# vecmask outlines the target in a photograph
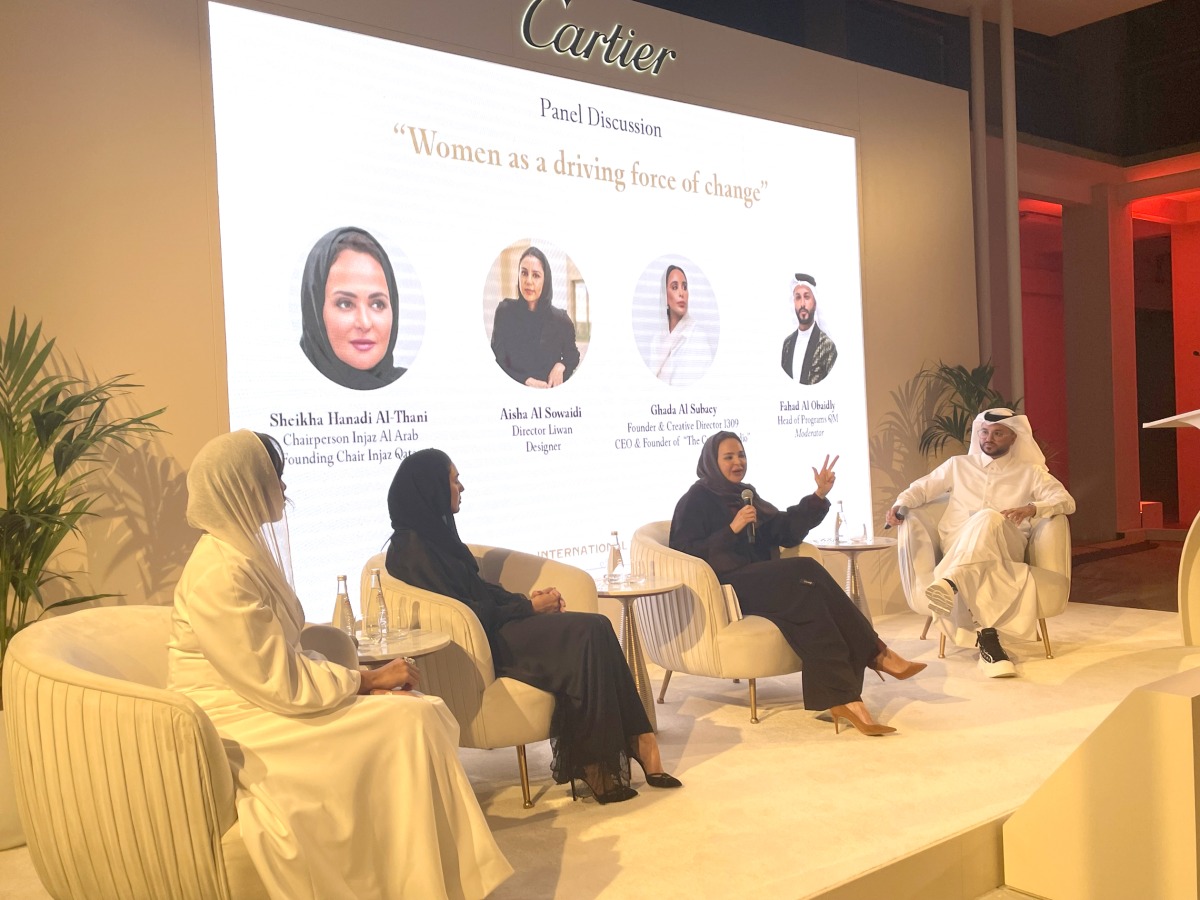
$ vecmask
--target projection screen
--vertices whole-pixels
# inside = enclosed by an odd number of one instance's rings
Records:
[[[624,545],[640,524],[667,518],[692,480],[702,441],[720,428],[741,434],[749,457],[748,479],[775,505],[789,505],[813,489],[812,468],[838,454],[836,494],[856,533],[871,535],[863,354],[857,161],[855,138],[566,79],[215,3],[209,5],[230,426],[272,433],[285,447],[293,566],[309,619],[328,620],[337,574],[355,575],[388,538],[387,489],[400,458],[421,448],[440,447],[453,458],[467,487],[457,525],[465,541],[511,547],[595,569],[603,565],[614,529]],[[798,330],[793,288],[797,272],[815,280],[815,322],[837,359],[810,385],[784,372],[784,341]],[[686,313],[670,328],[668,274],[687,284]],[[523,291],[521,269],[540,286]],[[832,514],[817,534],[832,535]]]

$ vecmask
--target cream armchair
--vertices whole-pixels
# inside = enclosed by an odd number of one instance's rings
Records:
[[[509,677],[496,678],[488,637],[471,609],[456,599],[412,586],[390,576],[384,567],[384,554],[378,554],[367,561],[362,573],[360,596],[365,599],[373,569],[379,569],[390,622],[399,627],[432,629],[450,635],[452,644],[420,659],[421,690],[442,698],[460,724],[460,747],[483,749],[516,746],[524,807],[532,808],[525,749],[526,744],[548,739],[555,700],[554,695]],[[484,579],[525,595],[540,587],[555,586],[567,598],[573,611],[597,612],[597,592],[594,580],[580,569],[529,554],[498,548],[470,545]]]
[[[82,610],[40,622],[17,634],[9,646],[4,665],[4,705],[18,809],[34,866],[49,894],[59,900],[127,900],[131,898],[266,898],[266,892],[243,850],[236,822],[233,779],[222,744],[210,721],[188,697],[165,689],[171,607],[125,606]]]
[[[1039,630],[1047,658],[1053,658],[1046,622],[1047,618],[1059,615],[1065,611],[1069,597],[1072,559],[1069,525],[1065,515],[1035,520],[1026,552],[1026,562],[1030,565],[1037,591]],[[899,566],[902,585],[911,610],[927,617],[922,637],[926,636],[932,620],[924,590],[932,583],[934,568],[942,557],[938,525],[948,506],[948,494],[923,506],[908,509],[897,531]],[[945,657],[946,634],[942,632],[939,643],[939,657]]]
[[[645,654],[667,671],[657,702],[662,703],[673,672],[733,679],[747,678],[749,683],[751,722],[758,724],[756,678],[801,672],[802,664],[777,627],[765,618],[752,615],[743,617],[734,588],[720,584],[712,568],[702,560],[669,547],[670,522],[664,521],[644,525],[634,533],[631,549],[633,571],[652,571],[658,577],[681,582],[684,586],[669,594],[636,600],[639,627]],[[821,559],[819,551],[810,545],[804,544],[785,553]]]

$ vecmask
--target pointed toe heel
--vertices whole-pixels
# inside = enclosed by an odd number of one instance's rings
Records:
[[[629,751],[628,755],[631,760],[637,762],[642,771],[645,778],[646,782],[650,787],[667,789],[683,787],[682,782],[677,778],[665,772],[647,773],[645,766],[641,759],[636,755]]]
[[[881,736],[897,732],[894,727],[875,723],[869,723],[864,721],[855,713],[846,706],[840,705],[829,708],[835,727],[835,734],[840,733],[839,719],[844,719],[862,734],[869,736]]]

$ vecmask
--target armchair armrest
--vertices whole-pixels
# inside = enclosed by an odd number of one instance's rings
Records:
[[[938,524],[946,508],[946,498],[921,506],[908,509],[903,520],[897,528],[897,543],[899,570],[903,589],[911,609],[922,614],[928,615],[928,604],[924,594],[925,590],[933,580],[933,570],[942,557]]]
[[[1066,516],[1061,514],[1036,520],[1031,531],[1027,552],[1028,563],[1032,566],[1049,569],[1059,573],[1070,579],[1072,562],[1069,523]]]
[[[404,628],[424,628],[448,634],[453,644],[460,648],[460,653],[440,652],[438,662],[442,665],[449,657],[458,660],[457,671],[468,664],[476,671],[470,678],[480,681],[479,690],[495,681],[494,666],[489,643],[481,623],[469,607],[457,599],[412,586],[389,575],[384,566],[384,554],[377,554],[368,560],[363,569],[361,579],[361,595],[365,598],[370,582],[371,569],[380,568],[381,584],[391,620],[396,626]],[[465,677],[465,673],[454,677]]]
[[[354,640],[346,633],[330,625],[307,623],[301,633],[300,642],[303,649],[319,653],[326,659],[339,665],[355,670],[359,668],[357,649]]]
[[[573,611],[596,612],[598,608],[596,584],[593,578],[583,570],[565,563],[514,550],[483,545],[467,545],[479,563],[481,577],[490,582],[498,583],[507,590],[528,595],[539,589],[552,586],[558,589]]]

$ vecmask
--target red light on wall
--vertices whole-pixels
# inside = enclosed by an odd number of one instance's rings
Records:
[[[1034,213],[1062,218],[1062,204],[1029,198],[1020,198],[1018,207],[1019,212]]]

